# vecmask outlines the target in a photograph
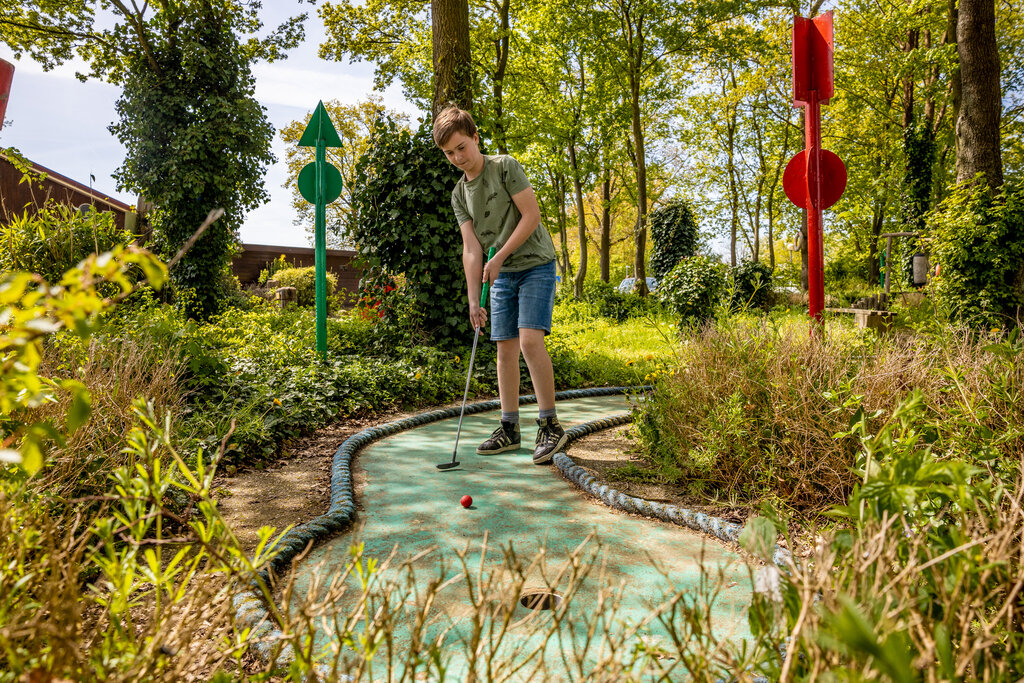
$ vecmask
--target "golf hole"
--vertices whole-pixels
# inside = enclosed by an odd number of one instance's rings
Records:
[[[562,596],[546,590],[527,590],[522,593],[519,601],[522,606],[532,610],[550,610],[557,609],[561,604],[563,600]]]

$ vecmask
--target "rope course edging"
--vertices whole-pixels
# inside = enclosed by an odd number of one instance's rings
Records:
[[[564,477],[588,494],[599,499],[610,507],[634,514],[658,519],[710,535],[728,543],[738,544],[743,529],[741,525],[705,513],[674,505],[651,501],[626,494],[598,480],[594,475],[574,462],[563,450],[554,456],[553,463]],[[566,447],[574,441],[595,432],[628,423],[632,421],[631,414],[620,414],[579,425],[568,430]],[[776,545],[773,554],[773,562],[780,567],[786,567],[791,556],[788,550]]]

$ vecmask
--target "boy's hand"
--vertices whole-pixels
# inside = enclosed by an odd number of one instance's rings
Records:
[[[481,282],[486,282],[492,285],[499,275],[504,261],[504,256],[499,252],[484,264]]]
[[[474,329],[486,327],[487,322],[487,312],[485,308],[480,307],[478,303],[471,303],[470,308],[470,321]]]

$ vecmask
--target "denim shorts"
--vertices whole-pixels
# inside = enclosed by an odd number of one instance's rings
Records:
[[[520,328],[544,330],[546,334],[550,334],[556,287],[555,260],[523,271],[500,273],[490,288],[490,306],[491,340],[496,341],[518,338]]]

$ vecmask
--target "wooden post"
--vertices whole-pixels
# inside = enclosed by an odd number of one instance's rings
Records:
[[[884,289],[885,294],[888,295],[890,290],[891,256],[891,251],[892,235],[886,237],[885,264]]]

